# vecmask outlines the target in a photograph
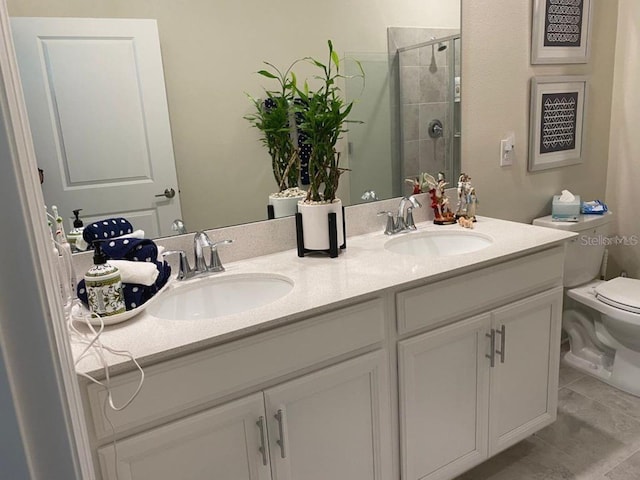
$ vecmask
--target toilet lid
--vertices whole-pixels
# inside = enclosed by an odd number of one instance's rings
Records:
[[[631,312],[640,314],[640,280],[623,277],[619,277],[598,285],[595,289],[597,299],[616,308]]]

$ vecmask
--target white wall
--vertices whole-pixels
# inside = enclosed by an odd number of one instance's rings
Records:
[[[75,403],[73,412],[67,399],[67,392],[75,392],[75,400],[79,400],[79,388],[71,371],[72,361],[68,344],[63,344],[64,319],[56,289],[57,281],[53,269],[53,257],[43,209],[44,201],[42,196],[10,31],[5,0],[0,0],[0,203],[8,208],[0,209],[0,224],[6,227],[0,246],[0,356],[0,437],[0,477],[9,479],[92,479],[90,461],[80,460],[76,448],[83,443],[75,434],[82,436],[85,432],[79,421],[83,414],[79,401]]]
[[[11,393],[9,380],[7,376],[7,368],[2,356],[2,349],[0,343],[0,424],[2,427],[2,433],[0,436],[0,471],[5,478],[18,479],[25,479],[29,477],[29,470],[21,434],[18,423],[18,414]]]
[[[37,175],[36,170],[17,163],[17,152],[24,151],[24,146],[14,140],[11,128],[21,120],[16,118],[15,101],[8,108],[9,99],[13,100],[17,92],[1,81],[10,75],[6,68],[6,45],[3,34],[7,25],[0,23],[0,123],[0,204],[7,208],[0,208],[0,223],[4,228],[0,251],[0,349],[0,451],[0,479],[79,479],[73,442],[67,427],[68,407],[62,397],[61,374],[52,337],[52,315],[49,309],[39,259],[46,245],[34,243],[33,225],[39,220],[30,218],[24,186],[27,181],[21,171],[28,171],[33,193]],[[42,219],[42,238],[45,227]],[[0,10],[0,22],[4,19]]]
[[[532,1],[496,0],[485,1],[463,0],[462,11],[462,136],[462,170],[471,175],[478,193],[480,214],[527,222],[538,216],[549,214],[551,197],[567,187],[585,199],[604,198],[607,169],[616,24],[617,20],[617,0],[595,0],[591,60],[587,65],[530,66]],[[592,76],[588,109],[586,158],[583,164],[531,174],[527,172],[530,78],[539,75],[562,75],[585,74]],[[499,142],[510,130],[516,133],[516,163],[511,167],[499,167]]]
[[[258,135],[242,117],[251,110],[245,92],[260,96],[264,82],[254,72],[263,67],[262,62],[266,60],[285,67],[295,59],[306,56],[326,57],[326,41],[331,38],[339,52],[360,52],[383,53],[387,51],[386,28],[392,26],[459,27],[460,9],[459,0],[349,0],[324,0],[318,3],[307,0],[256,0],[213,2],[209,0],[40,0],[9,0],[9,13],[14,16],[51,16],[156,18],[159,25],[178,175],[185,223],[190,230],[207,228],[266,218],[266,197],[275,187],[267,153],[258,141]]]
[[[638,131],[640,124],[640,4],[637,0],[619,0],[619,10],[614,83],[609,155],[609,166],[606,196],[609,207],[616,213],[616,231],[618,235],[626,237],[633,243],[640,238],[640,225],[638,221],[638,191],[640,184],[640,136]],[[611,248],[611,274],[616,275],[623,269],[635,278],[640,278],[640,245],[622,245]]]

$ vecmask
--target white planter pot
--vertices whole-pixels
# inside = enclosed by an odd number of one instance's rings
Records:
[[[298,204],[298,210],[302,215],[302,220],[304,244],[304,249],[315,250],[326,250],[330,248],[329,241],[328,213],[336,213],[337,221],[337,227],[338,247],[344,244],[343,215],[341,199],[337,199],[332,203],[306,203],[301,200]]]
[[[304,198],[304,196],[286,197],[282,197],[271,195],[269,197],[268,204],[273,206],[274,214],[274,218],[278,218],[295,215],[298,211],[297,208],[298,202]]]

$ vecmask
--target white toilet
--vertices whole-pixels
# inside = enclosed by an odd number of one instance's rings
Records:
[[[534,219],[534,225],[561,229],[579,233],[579,237],[568,244],[564,269],[565,301],[563,315],[563,329],[568,333],[571,350],[564,355],[564,362],[611,385],[636,396],[640,396],[640,280],[619,277],[608,281],[598,280],[605,249],[611,241],[608,236],[613,215],[609,212],[604,215],[581,215],[579,222],[553,222],[550,216]]]

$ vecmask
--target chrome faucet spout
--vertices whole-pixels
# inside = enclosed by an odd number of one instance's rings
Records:
[[[388,235],[394,234],[409,230],[416,230],[417,228],[414,221],[413,214],[414,208],[419,208],[423,205],[412,195],[410,196],[406,196],[401,198],[398,208],[398,212],[395,216],[390,212],[381,212],[377,215],[387,215],[388,219],[386,228],[384,233]]]
[[[195,234],[194,239],[194,248],[195,270],[196,273],[202,273],[207,271],[207,267],[204,255],[204,249],[213,245],[207,234],[202,231],[200,231]]]
[[[219,257],[217,247],[221,245],[230,244],[234,242],[231,240],[224,240],[217,242],[212,242],[205,232],[200,231],[195,234],[194,239],[195,272],[196,273],[210,273],[221,272],[225,270]],[[206,248],[209,248],[210,254],[209,264],[206,264],[204,252]]]
[[[213,243],[205,232],[199,231],[194,236],[194,258],[195,266],[191,269],[186,255],[184,251],[180,250],[163,252],[163,256],[174,254],[179,254],[179,270],[177,280],[185,280],[193,277],[197,275],[206,275],[218,272],[221,272],[225,270],[220,259],[216,248],[221,245],[233,243],[233,240],[224,240]],[[210,251],[210,258],[208,266],[205,258],[205,251],[208,247]]]

